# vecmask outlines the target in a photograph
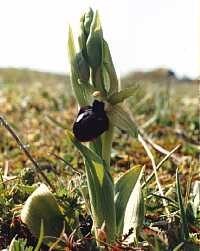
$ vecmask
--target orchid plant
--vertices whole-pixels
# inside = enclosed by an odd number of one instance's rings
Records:
[[[76,49],[73,36],[72,30],[69,26],[68,43],[68,49],[71,68],[71,82],[75,97],[77,101],[79,110],[78,114],[73,126],[73,132],[67,131],[68,138],[83,155],[87,185],[85,198],[89,197],[89,210],[93,220],[93,228],[97,245],[100,247],[105,243],[112,244],[124,235],[129,233],[129,237],[125,240],[132,243],[137,239],[139,231],[143,223],[144,215],[144,202],[140,182],[142,175],[142,167],[138,165],[131,168],[116,180],[112,177],[110,169],[110,161],[113,138],[113,132],[116,127],[126,132],[133,137],[137,134],[137,128],[133,120],[123,107],[123,101],[134,94],[138,87],[137,85],[121,90],[110,52],[108,44],[104,38],[99,16],[98,12],[91,9],[80,18],[81,27],[78,39],[79,49]],[[46,185],[42,184],[27,200],[22,210],[21,215],[22,221],[27,224],[33,233],[38,237],[40,232],[40,222],[43,221],[44,235],[44,240],[48,242],[50,236],[59,237],[64,230],[64,217],[53,195]],[[65,221],[65,229],[71,229]]]
[[[137,235],[139,227],[143,224],[144,206],[140,184],[142,172],[142,166],[137,166],[133,167],[124,174],[115,182],[111,176],[110,169],[110,160],[113,138],[113,134],[115,127],[124,130],[132,136],[136,136],[137,130],[134,122],[122,106],[122,102],[129,97],[133,95],[138,86],[134,85],[129,88],[120,90],[119,83],[111,56],[110,50],[108,44],[104,38],[99,16],[97,10],[94,14],[92,8],[80,18],[81,30],[78,41],[80,49],[76,50],[73,36],[71,28],[69,28],[68,44],[68,48],[71,67],[71,81],[73,90],[80,109],[74,125],[74,135],[68,131],[68,137],[83,155],[91,208],[91,212],[93,217],[95,230],[96,239],[99,241],[98,230],[103,228],[106,235],[106,240],[110,243],[115,242],[116,238],[126,233],[132,228],[134,235],[132,242]],[[79,141],[91,141],[88,147]],[[98,103],[103,113],[99,114],[96,107]],[[106,118],[108,118],[109,126],[105,126]],[[103,132],[101,130],[102,126]]]

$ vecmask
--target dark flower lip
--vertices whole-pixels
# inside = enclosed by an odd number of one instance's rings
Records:
[[[96,100],[95,99],[92,105],[93,106],[85,106],[80,108],[79,112],[75,121],[73,125],[73,132],[75,136],[79,141],[83,142],[92,141],[94,140],[109,128],[109,121],[104,109],[104,103],[100,101]]]

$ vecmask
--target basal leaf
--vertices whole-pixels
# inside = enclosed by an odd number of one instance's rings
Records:
[[[127,204],[135,186],[139,178],[142,168],[141,166],[137,165],[132,168],[125,173],[116,181],[115,186],[115,199],[116,217],[117,233],[118,235],[122,234],[123,230],[125,213],[127,206]]]
[[[22,222],[24,222],[35,236],[38,237],[40,236],[40,231],[41,221],[43,222],[44,232],[44,240],[46,236],[51,237],[59,237],[63,229],[64,225],[64,218],[55,199],[53,195],[45,184],[41,184],[29,197],[25,203],[25,204],[21,212],[21,216]],[[66,228],[66,223],[65,226]]]
[[[126,240],[126,242],[130,243],[137,242],[138,240],[139,233],[143,225],[144,217],[144,200],[141,187],[140,181],[140,177],[139,177],[131,194],[128,201],[126,208],[124,217],[123,232],[124,235],[129,233],[129,232],[132,228],[132,234],[130,234]]]
[[[68,132],[68,136],[70,140],[78,149],[84,157],[85,161],[85,167],[88,185],[89,194],[92,213],[94,222],[96,229],[101,227],[104,222],[105,224],[105,229],[107,236],[107,240],[110,242],[114,241],[115,237],[116,224],[115,219],[114,195],[114,187],[112,178],[106,169],[106,165],[104,161],[94,152],[79,142],[72,134],[73,133]]]

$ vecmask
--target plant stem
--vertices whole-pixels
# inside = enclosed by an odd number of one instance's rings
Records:
[[[110,163],[111,153],[113,137],[114,127],[111,123],[109,126],[109,129],[103,134],[102,139],[102,157],[106,163],[106,164],[109,172],[110,168]]]

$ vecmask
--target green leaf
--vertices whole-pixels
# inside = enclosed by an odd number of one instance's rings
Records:
[[[107,72],[105,74],[104,72],[104,77],[107,73],[109,77],[109,94],[111,94],[118,91],[118,80],[117,76],[112,59],[108,44],[104,39],[103,41],[103,65],[105,68]],[[107,86],[107,84],[104,85]]]
[[[177,251],[182,250],[183,246],[184,246],[184,242],[182,242],[178,244],[173,250],[173,251]]]
[[[130,229],[132,229],[132,235],[131,233],[125,241],[129,243],[138,242],[138,239],[140,231],[143,225],[144,217],[144,200],[143,196],[140,182],[140,178],[138,178],[138,180],[129,198],[126,208],[124,218],[123,235],[128,234]]]
[[[139,85],[137,84],[131,87],[127,88],[126,88],[118,92],[114,92],[113,94],[108,97],[108,102],[112,104],[113,105],[123,102],[124,100],[134,95],[136,90],[138,89]]]
[[[92,149],[95,153],[101,157],[102,157],[102,140],[100,135],[98,138],[91,142],[90,143],[90,149]]]
[[[127,206],[127,204],[133,191],[136,184],[139,178],[142,168],[142,167],[138,165],[139,166],[135,166],[122,175],[116,182],[115,185],[115,200],[116,216],[117,234],[120,235],[122,234],[125,221],[125,213]]]
[[[64,225],[64,217],[61,212],[57,203],[53,195],[45,184],[41,184],[29,197],[25,203],[24,207],[22,208],[21,215],[22,222],[26,224],[31,231],[36,237],[40,237],[40,231],[41,221],[43,221],[44,229],[45,241],[47,242],[52,238],[46,238],[46,236],[51,237],[59,237],[63,229]],[[69,227],[65,223],[65,227],[69,232]]]
[[[74,60],[76,55],[76,51],[74,42],[73,33],[71,27],[72,26],[69,26],[68,33],[68,51],[70,63],[72,63]]]
[[[119,105],[113,105],[115,106],[111,106],[106,112],[107,115],[109,119],[112,124],[120,129],[125,131],[130,135],[134,137],[136,137],[137,133],[137,126],[136,124],[127,112]]]
[[[16,241],[16,237],[14,237],[11,242],[9,247],[8,251],[32,251],[33,249],[33,247],[31,246],[27,247],[26,244],[27,244],[27,240],[25,239],[17,239]]]
[[[189,233],[187,221],[186,215],[184,207],[184,205],[182,197],[181,189],[180,185],[178,169],[176,171],[176,187],[178,200],[180,212],[181,221],[182,225],[182,236],[183,240],[187,240],[189,237]]]
[[[89,104],[90,102],[89,98],[90,96],[90,90],[88,90],[87,85],[80,84],[79,81],[79,77],[78,73],[79,71],[76,60],[76,52],[73,35],[72,31],[70,26],[69,25],[68,40],[68,51],[71,67],[71,73],[70,73],[72,88],[73,90],[77,100],[80,106],[85,106]],[[84,71],[85,73],[85,70]]]
[[[68,131],[67,133],[70,140],[78,149],[82,154],[84,156],[86,173],[88,186],[92,214],[96,230],[102,226],[105,222],[105,230],[107,237],[108,242],[113,242],[115,239],[116,221],[115,217],[114,194],[114,186],[112,178],[107,170],[105,162],[94,152],[79,142],[73,135],[73,134]]]

